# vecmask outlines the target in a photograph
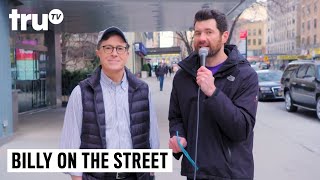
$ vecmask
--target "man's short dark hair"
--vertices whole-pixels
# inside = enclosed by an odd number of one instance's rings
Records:
[[[228,30],[228,24],[227,20],[226,15],[216,10],[212,9],[203,9],[201,10],[200,10],[195,14],[194,23],[195,26],[196,22],[212,19],[214,19],[215,20],[217,24],[217,28],[220,32],[220,34]]]

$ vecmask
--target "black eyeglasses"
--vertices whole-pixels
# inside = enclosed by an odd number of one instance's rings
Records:
[[[125,46],[118,46],[114,47],[110,45],[104,45],[106,46],[102,46],[103,50],[106,54],[111,54],[115,48],[117,50],[115,51],[119,54],[122,54],[126,52],[127,51],[127,47]]]

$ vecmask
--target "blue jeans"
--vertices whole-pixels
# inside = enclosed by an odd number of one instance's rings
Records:
[[[163,87],[164,75],[160,76],[162,75],[159,76],[160,86],[160,91],[164,90],[163,89]]]

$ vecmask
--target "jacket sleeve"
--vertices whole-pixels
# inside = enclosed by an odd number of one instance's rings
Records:
[[[169,118],[168,116],[169,122],[169,126],[170,138],[176,135],[176,131],[180,132],[179,133],[179,137],[183,137],[186,138],[186,136],[185,131],[183,126],[182,115],[180,110],[179,101],[177,95],[175,83],[175,81],[173,81],[173,86],[170,99],[169,114]],[[177,159],[179,159],[182,154],[183,153],[174,153],[173,156]]]
[[[253,72],[248,76],[241,80],[239,89],[238,87],[233,100],[228,97],[221,91],[217,88],[215,93],[210,97],[206,99],[204,103],[204,107],[206,112],[211,112],[215,113],[211,115],[217,117],[216,120],[218,125],[223,132],[230,140],[235,141],[245,141],[251,132],[252,134],[255,123],[255,119],[257,110],[257,106],[258,82],[257,73]],[[210,111],[210,109],[215,109],[214,111]]]

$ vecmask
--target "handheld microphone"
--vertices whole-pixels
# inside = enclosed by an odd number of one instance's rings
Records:
[[[203,47],[199,49],[200,63],[201,66],[205,66],[206,58],[208,54],[209,49],[207,47]]]
[[[197,173],[195,172],[199,169],[198,168],[196,164],[197,164],[198,146],[198,136],[199,128],[200,110],[200,93],[201,89],[199,86],[198,90],[198,94],[197,109],[197,118],[196,129],[196,133],[195,154],[195,159],[194,172],[194,176],[193,180],[196,180]],[[198,53],[200,57],[200,64],[201,66],[205,66],[206,60],[206,58],[208,54],[209,48],[205,47],[201,47],[203,48],[200,48]]]

